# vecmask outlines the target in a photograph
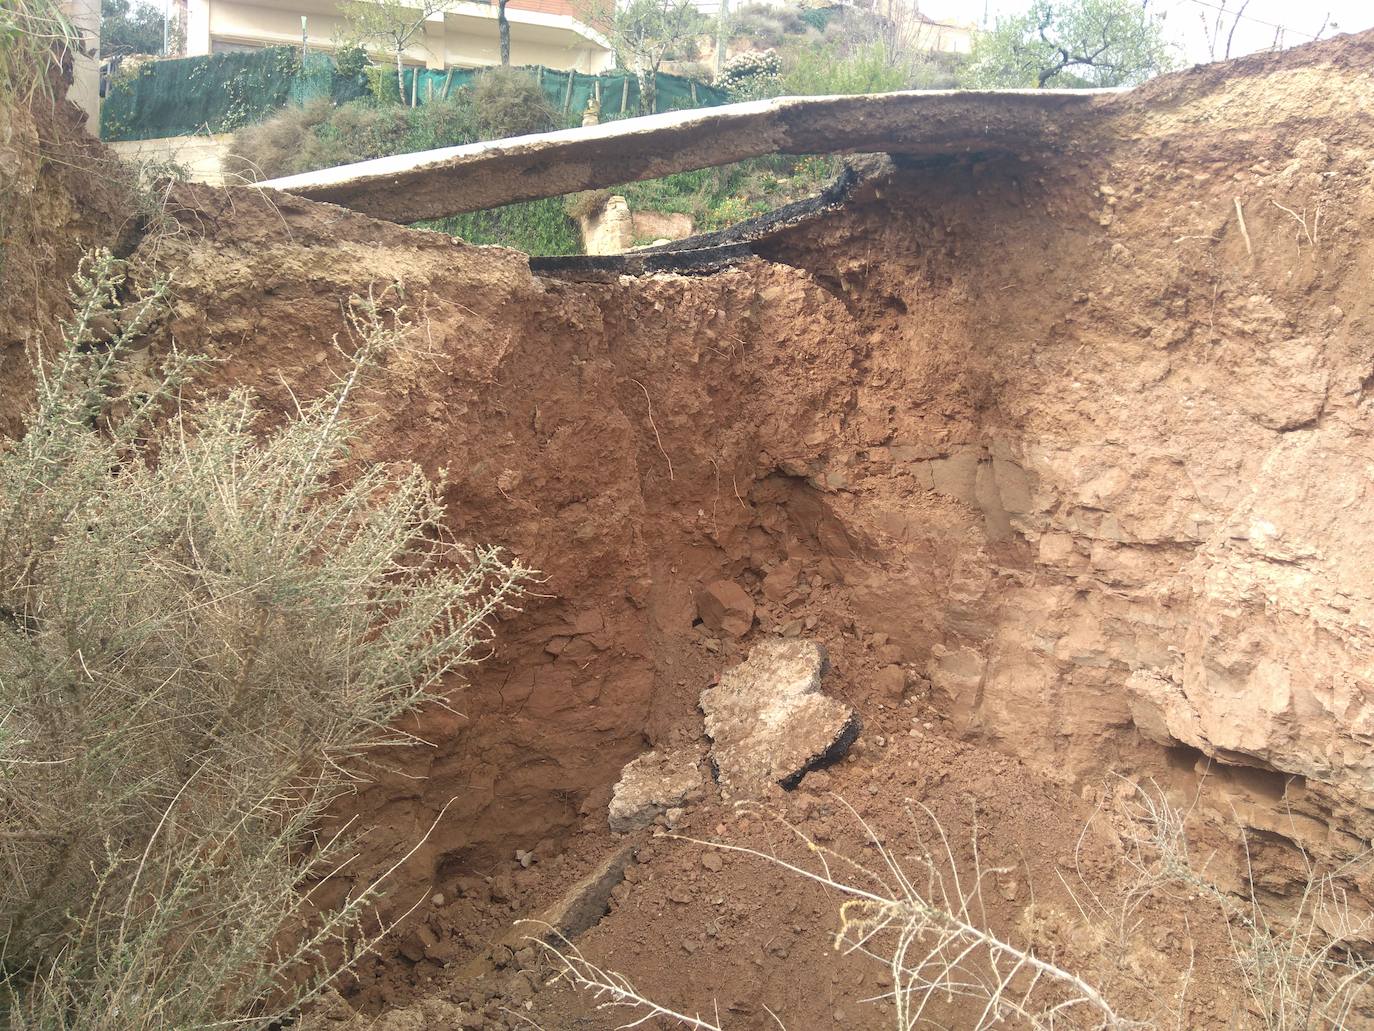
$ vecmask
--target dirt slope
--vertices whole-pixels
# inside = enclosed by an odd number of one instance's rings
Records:
[[[867,729],[859,759],[834,771],[833,787],[893,825],[901,796],[927,797],[966,841],[976,800],[992,814],[996,850],[1025,859],[1026,881],[1066,908],[1054,885],[1111,772],[1154,779],[1192,808],[1198,839],[1225,851],[1212,872],[1240,886],[1239,827],[1248,831],[1256,892],[1280,903],[1301,871],[1299,847],[1324,858],[1354,856],[1371,838],[1371,425],[1370,181],[1374,143],[1368,99],[1374,37],[1366,34],[1169,77],[1114,100],[1052,149],[905,165],[859,189],[844,211],[754,245],[758,258],[714,274],[578,283],[531,275],[525,256],[386,225],[328,206],[189,188],[178,196],[180,231],[157,241],[180,285],[163,337],[226,359],[214,376],[255,385],[281,405],[324,384],[347,293],[392,287],[422,330],[366,402],[374,422],[361,460],[413,459],[448,474],[455,532],[505,543],[549,575],[544,597],[502,627],[499,651],[455,702],[464,717],[436,710],[417,726],[432,746],[396,758],[397,775],[359,795],[375,867],[411,844],[451,800],[446,816],[392,895],[397,907],[434,890],[446,901],[357,994],[371,1011],[428,992],[455,994],[455,970],[612,848],[603,809],[621,765],[650,745],[699,737],[698,693],[761,634],[805,634],[831,650],[834,690],[861,710]],[[652,883],[628,887],[587,946],[616,956],[644,987],[707,1008],[713,985],[742,1009],[733,1027],[766,1027],[765,1003],[795,1028],[885,1025],[857,1000],[875,994],[825,955],[830,908],[799,889],[794,916],[782,880],[739,861],[703,878],[696,845],[651,842]],[[1166,913],[1151,918],[1161,938],[1120,984],[1132,1007],[1150,1009],[1175,985],[1184,942]],[[694,591],[727,577],[754,595],[760,620],[745,640],[711,638],[695,623]],[[1226,975],[1202,983],[1193,1026],[1226,1026]],[[699,835],[758,835],[708,801],[686,826]],[[570,999],[540,993],[544,1027],[615,1026],[603,1015],[574,1024]],[[725,947],[705,940],[708,907],[727,907]],[[996,920],[1032,920],[1023,894],[1008,890]],[[1099,941],[1066,946],[1090,967],[1108,955]],[[1092,854],[1105,884],[1114,861],[1110,834]],[[516,1025],[497,1011],[509,988],[473,1026]],[[1374,898],[1362,874],[1349,884],[1361,912]],[[894,665],[907,680],[909,705],[891,692]],[[540,858],[528,871],[511,861],[517,847]]]
[[[54,81],[50,91],[36,86],[32,104],[0,101],[0,435],[13,435],[20,429],[19,414],[30,389],[27,348],[58,338],[58,322],[71,312],[67,284],[85,249],[101,245],[115,251],[128,250],[138,242],[139,205],[129,171],[84,130],[85,114],[64,98],[62,83]]]

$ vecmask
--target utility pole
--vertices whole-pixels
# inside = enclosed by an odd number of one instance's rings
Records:
[[[728,0],[719,0],[716,48],[714,73],[717,78],[722,74],[725,58],[727,28],[728,22]]]

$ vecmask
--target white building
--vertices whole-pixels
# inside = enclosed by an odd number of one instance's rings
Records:
[[[332,50],[344,27],[337,0],[186,0],[186,56],[282,45],[300,46],[303,34],[310,50]],[[512,65],[536,65],[594,73],[614,68],[614,55],[608,41],[582,19],[571,0],[508,0],[507,17],[510,24]],[[448,9],[432,16],[405,54],[406,63],[427,68],[479,67],[499,64],[496,4],[457,0]]]

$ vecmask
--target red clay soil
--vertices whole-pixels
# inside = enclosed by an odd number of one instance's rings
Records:
[[[459,537],[504,543],[548,576],[540,596],[499,627],[497,653],[453,694],[460,717],[436,706],[413,726],[428,745],[392,755],[395,774],[357,794],[369,870],[382,869],[448,811],[390,890],[392,913],[429,898],[346,994],[384,1027],[613,1028],[627,1015],[599,1012],[496,943],[617,848],[604,808],[623,764],[650,747],[700,740],[699,692],[765,635],[807,636],[826,645],[835,667],[828,688],[861,711],[865,729],[852,760],[766,803],[846,854],[875,859],[831,790],[873,822],[901,857],[915,849],[903,799],[930,805],[966,862],[975,831],[988,866],[989,923],[1096,980],[1127,1015],[1190,1027],[1234,1027],[1236,981],[1219,920],[1185,897],[1147,906],[1141,931],[1124,944],[1073,902],[1084,881],[1110,902],[1119,886],[1115,775],[1152,780],[1183,806],[1212,876],[1281,910],[1303,874],[1303,850],[1320,860],[1351,857],[1370,839],[1374,525],[1368,443],[1374,419],[1370,254],[1362,235],[1374,221],[1374,132],[1367,103],[1374,37],[1367,34],[1167,77],[1108,103],[1050,150],[901,165],[861,187],[846,209],[758,244],[759,257],[714,274],[582,283],[532,276],[525,255],[380,223],[327,205],[186,187],[142,252],[175,273],[176,302],[156,338],[220,358],[205,387],[251,383],[281,412],[328,382],[349,293],[388,289],[416,323],[413,348],[391,360],[362,405],[370,422],[358,462],[407,460],[448,475],[451,524]],[[715,1013],[727,1028],[787,1028],[887,1027],[881,965],[831,951],[838,900],[767,863],[731,853],[707,866],[701,845],[644,832],[639,861],[581,947],[663,1003]],[[713,637],[696,624],[694,591],[726,578],[752,595],[759,619],[744,639]],[[780,829],[707,798],[676,829],[702,839],[766,848]],[[1346,877],[1355,914],[1367,913],[1374,889],[1362,868]],[[1236,849],[1243,833],[1251,848],[1248,884]],[[940,1015],[956,1028],[973,1018],[957,1007]]]

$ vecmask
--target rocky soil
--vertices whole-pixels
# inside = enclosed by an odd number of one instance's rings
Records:
[[[1236,1027],[1235,983],[1219,918],[1183,897],[1149,904],[1127,943],[1081,902],[1097,896],[1112,912],[1124,883],[1122,805],[1137,784],[1156,785],[1182,808],[1211,877],[1283,913],[1314,863],[1358,858],[1374,837],[1374,599],[1373,320],[1366,227],[1374,227],[1371,34],[1176,74],[1102,103],[1061,139],[1018,152],[901,162],[858,188],[845,209],[755,244],[757,257],[715,273],[584,282],[532,275],[525,255],[395,227],[321,203],[183,188],[144,253],[175,273],[177,301],[156,337],[221,358],[204,387],[250,382],[283,412],[330,377],[348,293],[384,290],[417,324],[413,344],[370,389],[365,461],[413,460],[447,476],[454,533],[504,543],[548,575],[540,597],[500,627],[498,653],[412,728],[424,740],[350,803],[367,828],[367,864],[379,870],[445,815],[390,892],[394,912],[426,900],[321,1022],[338,1028],[385,1013],[377,1027],[612,1028],[627,1019],[557,985],[512,921],[550,911],[584,877],[604,888],[609,915],[577,938],[587,956],[625,973],[648,995],[736,1027],[890,1027],[882,965],[832,951],[838,899],[765,860],[700,843],[795,850],[781,816],[837,852],[875,864],[860,816],[902,857],[917,859],[936,815],[963,866],[979,841],[989,921],[1095,978],[1129,1016],[1192,1027]],[[863,731],[837,766],[761,793],[763,810],[736,810],[709,782],[660,800],[648,826],[612,834],[607,809],[624,766],[645,752],[706,754],[701,692],[772,639],[819,644],[829,656],[823,695],[856,714]],[[1356,863],[1343,876],[1356,919],[1374,905],[1369,869]]]

